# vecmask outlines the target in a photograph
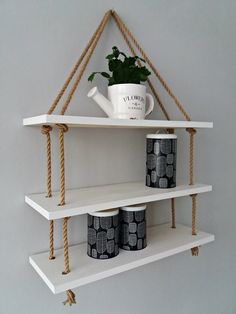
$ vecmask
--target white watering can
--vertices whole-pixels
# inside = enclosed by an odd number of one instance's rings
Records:
[[[89,92],[87,96],[95,101],[108,116],[109,118],[128,119],[143,119],[152,112],[154,105],[154,100],[152,95],[146,92],[146,86],[141,84],[115,84],[117,85],[108,86],[108,98],[104,97],[99,91],[97,87],[93,87]],[[148,107],[146,111],[146,100],[148,100]]]

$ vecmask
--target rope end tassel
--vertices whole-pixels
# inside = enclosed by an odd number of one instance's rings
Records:
[[[198,256],[199,254],[199,247],[195,247],[191,248],[191,250],[192,256]]]
[[[71,307],[73,304],[77,304],[76,303],[75,293],[71,290],[67,290],[66,292],[67,296],[67,299],[62,303],[65,305],[69,304]]]

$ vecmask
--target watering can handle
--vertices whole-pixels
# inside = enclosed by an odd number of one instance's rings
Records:
[[[148,108],[146,112],[145,113],[145,117],[150,114],[153,110],[154,106],[154,100],[152,95],[148,93],[147,92],[146,96],[148,103]]]

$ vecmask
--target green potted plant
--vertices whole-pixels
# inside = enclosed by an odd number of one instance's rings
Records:
[[[140,66],[136,63],[139,61],[145,63],[145,60],[137,56],[128,56],[124,53],[119,51],[117,47],[112,47],[112,53],[105,57],[108,61],[108,66],[110,73],[106,72],[94,72],[89,76],[88,81],[93,81],[95,75],[99,74],[108,81],[108,98],[105,97],[99,92],[97,87],[92,87],[87,96],[93,98],[108,116],[112,118],[135,119],[143,119],[152,112],[154,105],[154,101],[152,95],[146,92],[146,86],[140,83],[146,81],[151,72],[144,66]],[[148,99],[148,107],[146,110],[146,99]]]

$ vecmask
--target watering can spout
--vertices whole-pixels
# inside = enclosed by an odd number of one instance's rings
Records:
[[[114,113],[113,110],[113,106],[111,102],[105,97],[99,91],[97,87],[93,87],[88,93],[87,95],[88,97],[93,99],[101,108],[108,116],[108,117],[113,118]]]

